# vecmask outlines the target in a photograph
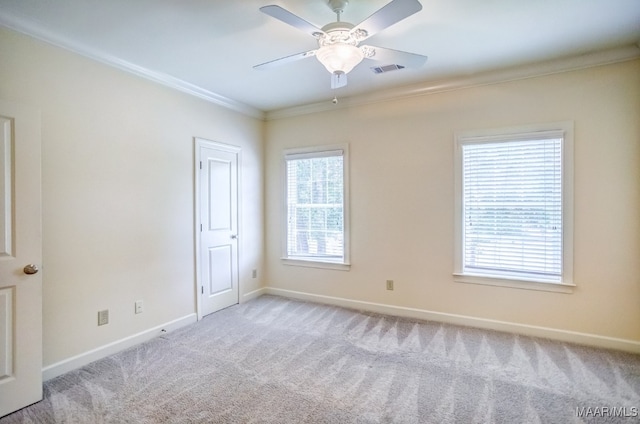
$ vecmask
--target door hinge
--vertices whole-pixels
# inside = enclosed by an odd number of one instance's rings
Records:
[[[203,226],[204,225],[200,224],[200,229],[201,233],[203,230]]]
[[[201,286],[201,294],[205,293],[204,292],[203,286]]]
[[[202,161],[200,161],[199,164],[199,168],[202,169]]]

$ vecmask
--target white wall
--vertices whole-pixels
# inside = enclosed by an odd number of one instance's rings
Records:
[[[505,322],[622,339],[640,342],[640,61],[635,61],[522,80],[274,120],[267,123],[266,171],[267,285],[276,292],[284,290]],[[456,131],[509,127],[560,121],[575,121],[575,231],[574,280],[578,287],[570,294],[453,283],[453,138]],[[283,203],[282,152],[284,148],[339,143],[350,142],[351,188],[351,268],[349,272],[285,266],[280,262]],[[395,280],[395,291],[385,291],[386,279]]]
[[[260,288],[261,280],[251,278],[251,269],[262,271],[263,233],[262,219],[263,203],[263,122],[201,100],[7,30],[0,29],[0,98],[29,105],[40,110],[42,115],[44,354],[44,367],[195,313],[193,137],[201,137],[242,147],[242,253],[240,267],[241,295]],[[97,327],[97,310],[110,309],[110,325]],[[144,299],[145,313],[134,315],[134,301]]]

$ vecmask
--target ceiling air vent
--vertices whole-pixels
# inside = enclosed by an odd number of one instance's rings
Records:
[[[392,65],[388,65],[377,67],[373,67],[369,68],[376,74],[379,74],[396,70],[403,69],[405,68],[405,66],[394,64],[390,64]]]

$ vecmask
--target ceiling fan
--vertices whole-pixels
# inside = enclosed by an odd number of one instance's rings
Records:
[[[398,69],[406,67],[418,67],[423,65],[428,58],[422,55],[374,46],[366,45],[360,45],[361,42],[384,29],[408,17],[421,10],[422,6],[418,0],[393,0],[357,25],[341,21],[341,16],[349,0],[327,0],[328,5],[337,15],[336,21],[319,28],[277,5],[270,5],[259,8],[261,12],[299,29],[316,38],[318,45],[316,49],[288,56],[254,66],[255,69],[266,69],[305,58],[315,56],[331,74],[331,89],[345,86],[347,82],[347,74],[364,59],[368,59],[383,62],[387,65],[397,65]]]

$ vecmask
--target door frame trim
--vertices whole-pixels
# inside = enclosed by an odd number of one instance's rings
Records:
[[[201,176],[200,178],[201,147],[203,147],[229,153],[233,153],[237,155],[237,208],[236,212],[238,241],[237,239],[237,263],[235,264],[238,277],[238,304],[240,300],[241,286],[241,280],[239,270],[240,265],[242,232],[242,203],[241,190],[242,184],[241,177],[242,149],[238,146],[227,144],[199,137],[194,137],[194,160],[193,164],[194,180],[194,254],[195,278],[196,312],[198,321],[203,318],[202,295],[200,288],[204,282],[201,281],[200,236],[200,228],[201,224],[200,209],[201,205],[200,192]]]

